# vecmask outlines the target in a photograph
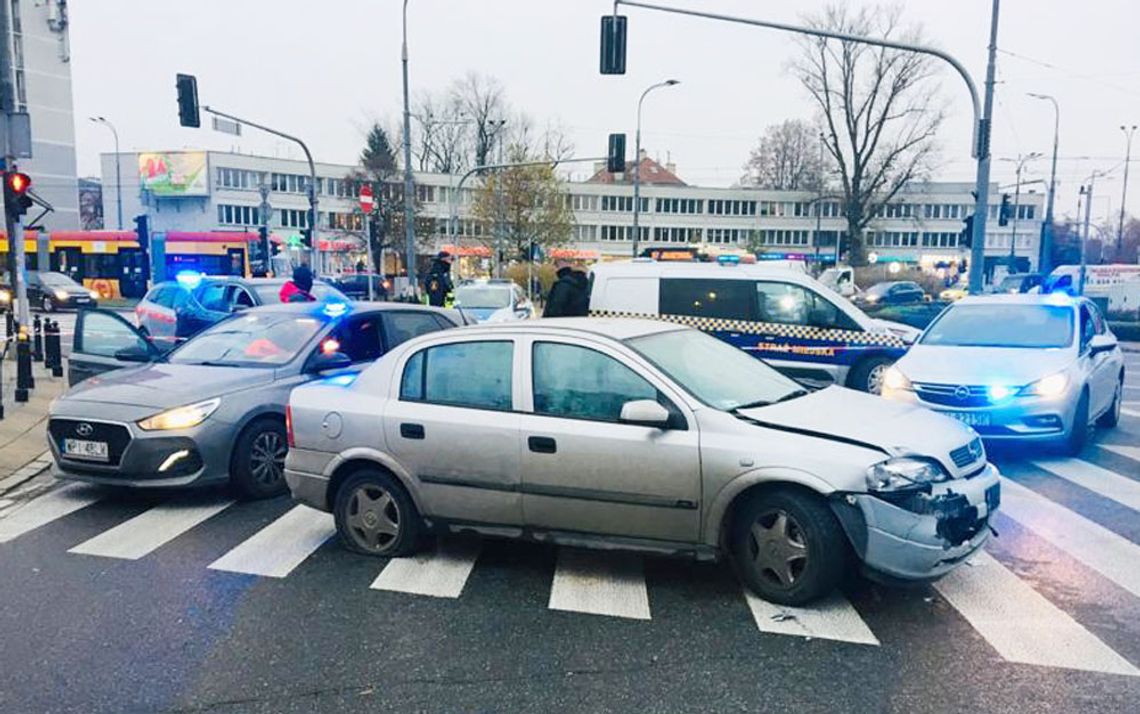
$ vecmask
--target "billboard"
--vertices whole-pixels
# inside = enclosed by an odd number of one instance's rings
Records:
[[[207,157],[206,152],[156,152],[154,153],[139,153],[138,161],[140,188],[151,191],[155,196],[209,196]]]

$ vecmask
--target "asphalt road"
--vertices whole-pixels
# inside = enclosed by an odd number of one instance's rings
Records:
[[[1134,712],[1140,695],[1140,354],[1129,354],[1128,409],[1119,428],[1099,433],[1079,459],[997,452],[994,456],[1007,478],[994,538],[984,554],[936,585],[897,590],[855,579],[829,604],[794,611],[747,599],[727,566],[492,541],[452,541],[417,560],[388,561],[351,555],[338,546],[327,518],[285,500],[232,504],[225,493],[131,497],[75,486],[48,489],[0,510],[0,712],[464,710],[581,711]]]

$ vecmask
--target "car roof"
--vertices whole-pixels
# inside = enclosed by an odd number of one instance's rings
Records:
[[[1008,304],[1021,305],[1037,305],[1062,307],[1078,305],[1083,302],[1083,298],[1070,297],[1064,294],[1027,294],[999,294],[967,296],[957,301],[954,305]]]
[[[462,328],[462,333],[483,332],[494,334],[509,332],[532,334],[539,333],[589,334],[607,337],[618,341],[654,334],[691,329],[684,326],[659,320],[628,318],[573,317],[571,318],[547,318],[499,323],[483,323]]]
[[[448,315],[454,311],[415,303],[386,302],[376,301],[360,301],[338,302],[333,304],[347,306],[343,314],[355,314],[365,312],[405,311],[410,310]],[[251,308],[246,312],[259,312],[307,313],[316,310],[323,310],[328,303],[320,301],[308,301],[306,302],[274,303],[266,304]]]
[[[785,280],[792,276],[812,283],[812,279],[801,271],[789,267],[766,265],[762,263],[667,262],[661,262],[648,259],[638,259],[594,264],[591,269],[594,274],[609,277],[648,277],[740,279],[754,279],[767,277]]]

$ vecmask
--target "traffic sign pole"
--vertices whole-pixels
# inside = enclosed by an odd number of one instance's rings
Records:
[[[375,268],[370,227],[370,219],[374,204],[374,195],[370,184],[366,183],[361,186],[359,200],[363,218],[363,233],[366,247],[368,262],[368,270],[366,274],[369,301],[374,301],[374,288],[372,278],[372,273]]]

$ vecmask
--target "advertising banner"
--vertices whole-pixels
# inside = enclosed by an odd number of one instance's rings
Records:
[[[141,188],[152,192],[157,196],[209,196],[209,179],[207,163],[207,154],[203,152],[158,152],[158,153],[139,153],[139,175]]]

